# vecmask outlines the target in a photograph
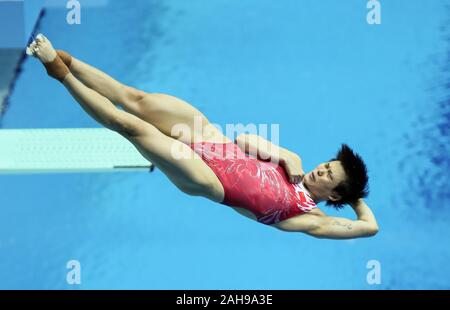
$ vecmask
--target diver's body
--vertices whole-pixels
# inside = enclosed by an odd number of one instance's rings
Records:
[[[202,196],[216,202],[228,205],[243,215],[260,222],[285,231],[297,231],[321,238],[343,239],[372,236],[377,233],[378,227],[373,214],[362,198],[350,203],[359,219],[355,220],[327,216],[315,205],[322,201],[337,201],[342,198],[333,189],[347,176],[339,161],[332,161],[321,164],[308,174],[304,174],[299,156],[288,150],[272,144],[260,137],[252,135],[241,135],[233,142],[211,124],[204,114],[185,101],[170,95],[155,93],[147,93],[124,85],[97,69],[81,61],[62,51],[56,52],[49,41],[41,35],[27,48],[27,52],[39,58],[46,68],[50,76],[61,81],[86,112],[104,126],[117,132],[130,141],[140,152],[145,157],[157,167],[182,191],[190,195]],[[215,147],[230,146],[233,154],[241,152],[246,154],[245,158],[222,158],[224,152],[214,153]],[[188,134],[180,134],[180,130],[173,130],[181,124],[183,129],[188,130]],[[178,150],[184,156],[173,156],[173,150]],[[114,106],[121,105],[125,111]],[[240,168],[233,170],[238,164]]]

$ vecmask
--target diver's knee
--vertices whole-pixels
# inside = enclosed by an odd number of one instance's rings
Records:
[[[146,92],[140,90],[133,87],[128,86],[124,86],[124,95],[123,93],[124,100],[130,103],[137,103],[141,101],[147,94]]]

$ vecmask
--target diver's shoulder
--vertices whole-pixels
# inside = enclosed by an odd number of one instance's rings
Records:
[[[319,216],[326,216],[326,214],[318,207],[313,208],[311,211],[310,211],[304,214],[309,214]]]

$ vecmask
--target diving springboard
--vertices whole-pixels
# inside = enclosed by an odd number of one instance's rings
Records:
[[[47,173],[63,173],[137,171],[153,171],[154,165],[142,156],[132,143],[114,131],[104,128],[70,128],[68,129],[0,129],[0,174],[24,174]]]

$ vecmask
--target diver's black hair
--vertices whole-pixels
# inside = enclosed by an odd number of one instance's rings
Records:
[[[340,161],[346,174],[345,180],[338,184],[334,191],[339,194],[342,198],[337,201],[328,200],[325,205],[332,206],[337,209],[341,209],[346,204],[355,203],[360,198],[366,197],[369,193],[367,167],[361,157],[357,154],[346,144],[342,144],[341,147],[337,153],[335,158],[331,159],[331,161]]]

